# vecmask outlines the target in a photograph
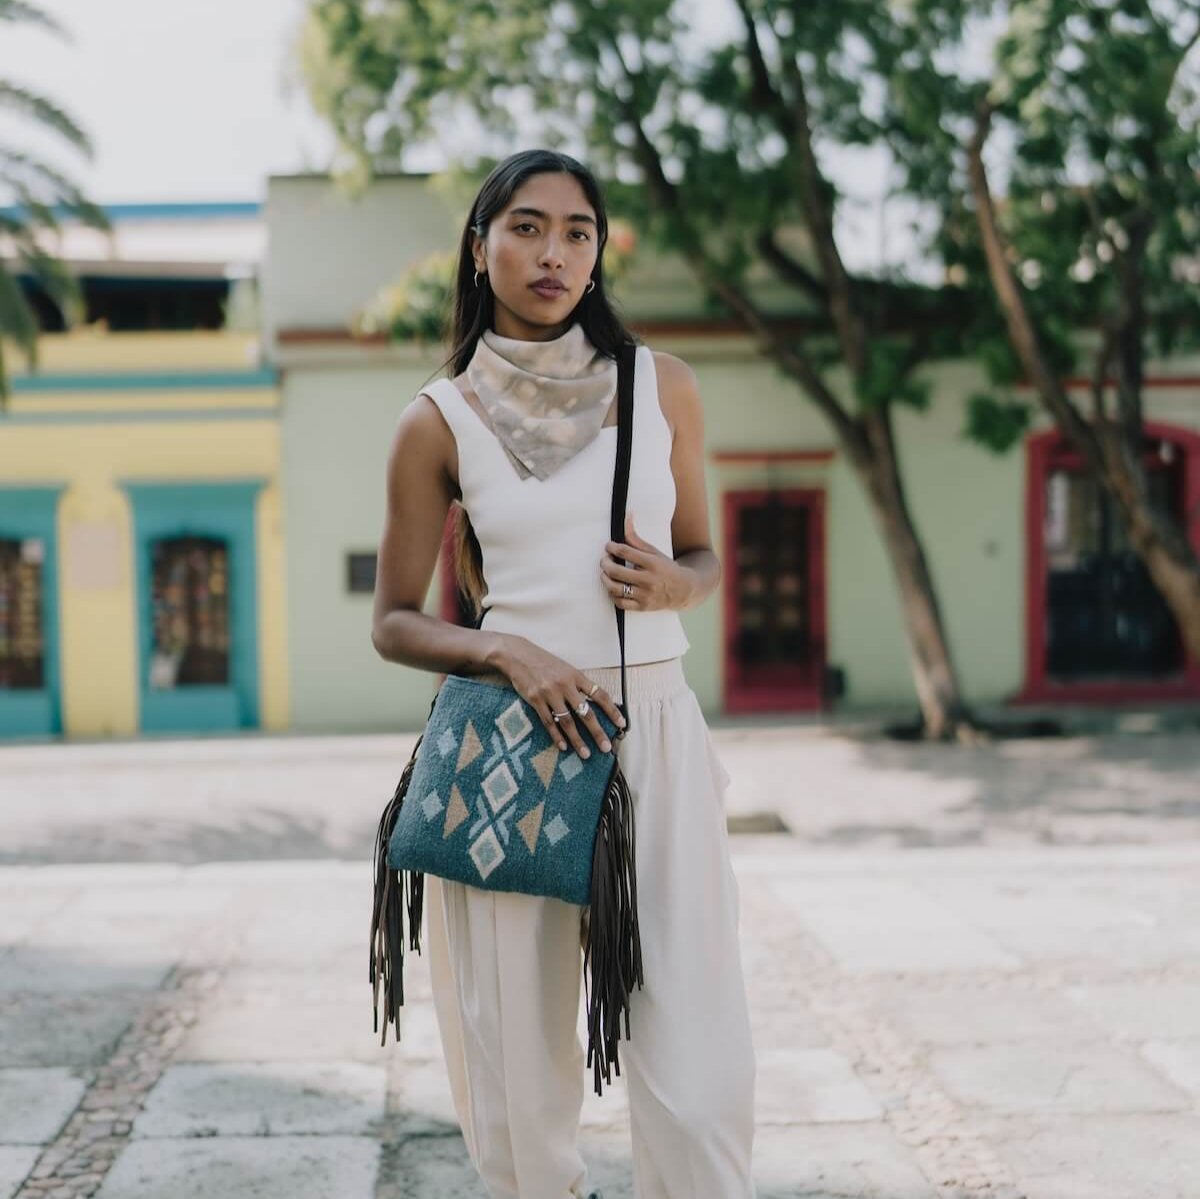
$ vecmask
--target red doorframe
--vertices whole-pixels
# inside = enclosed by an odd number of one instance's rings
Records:
[[[1044,541],[1045,483],[1052,468],[1082,469],[1082,460],[1057,430],[1049,430],[1027,439],[1026,504],[1026,610],[1025,685],[1013,702],[1045,703],[1052,702],[1099,704],[1200,698],[1200,662],[1188,656],[1182,677],[1164,681],[1060,682],[1047,678],[1045,656],[1045,598],[1047,586],[1047,568]],[[1183,454],[1183,489],[1188,539],[1200,553],[1200,434],[1171,425],[1146,421],[1143,428],[1147,436],[1172,443]]]
[[[824,708],[824,683],[826,660],[825,547],[825,492],[820,488],[726,491],[723,498],[724,538],[723,570],[724,630],[723,650],[724,706],[728,713],[784,711],[815,711]],[[810,628],[815,653],[808,669],[747,669],[737,659],[739,571],[737,548],[738,516],[744,507],[764,503],[772,495],[779,500],[808,508],[808,549],[807,574]]]

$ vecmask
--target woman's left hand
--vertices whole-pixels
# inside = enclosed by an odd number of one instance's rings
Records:
[[[607,542],[600,567],[605,588],[618,608],[638,611],[677,610],[684,608],[690,590],[689,569],[663,553],[637,534],[632,515],[627,513],[625,523],[625,542]],[[625,583],[631,584],[628,595],[624,595]],[[624,559],[629,565],[622,565],[618,559]]]

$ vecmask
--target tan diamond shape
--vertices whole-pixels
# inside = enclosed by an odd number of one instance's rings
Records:
[[[483,746],[470,720],[468,720],[464,734],[456,769],[456,773],[460,772],[474,761],[483,751]]]
[[[469,815],[468,807],[456,784],[452,786],[451,796],[445,820],[443,835],[444,839],[453,833]]]
[[[518,828],[531,853],[535,854],[545,805],[543,801],[518,821]]]
[[[532,763],[544,786],[549,787],[560,752],[556,746],[552,745],[532,758]]]

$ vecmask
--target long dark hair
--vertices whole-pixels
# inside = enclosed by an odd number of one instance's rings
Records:
[[[464,372],[483,332],[493,326],[494,298],[489,282],[482,277],[476,286],[472,236],[486,237],[491,220],[507,207],[516,191],[533,175],[562,172],[576,178],[595,213],[597,225],[597,259],[591,274],[594,287],[584,293],[566,324],[579,323],[591,343],[605,356],[616,360],[620,346],[634,340],[615,310],[606,290],[603,269],[603,256],[608,234],[607,211],[603,192],[594,174],[574,157],[546,149],[530,149],[513,154],[496,165],[483,182],[469,212],[460,240],[449,340],[453,348],[446,364],[452,377]],[[458,504],[454,534],[454,559],[458,589],[478,619],[481,600],[486,590],[480,547],[464,508]]]

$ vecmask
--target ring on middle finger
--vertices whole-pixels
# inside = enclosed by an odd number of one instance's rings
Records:
[[[590,709],[589,701],[585,698],[575,710],[576,714],[582,717],[587,715]]]

